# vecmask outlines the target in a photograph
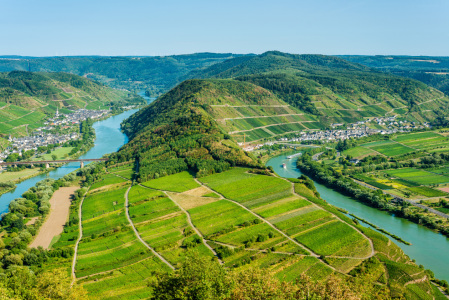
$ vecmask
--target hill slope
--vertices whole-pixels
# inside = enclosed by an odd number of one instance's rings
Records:
[[[345,56],[340,56],[341,58],[373,68],[382,71],[405,77],[412,78],[423,82],[449,95],[449,57],[410,56],[360,56],[349,55]]]
[[[126,92],[115,90],[82,77],[70,74],[62,73],[34,73],[18,71],[14,71],[9,73],[0,73],[0,134],[7,135],[22,135],[26,134],[26,129],[31,130],[41,126],[44,119],[55,113],[57,108],[62,112],[67,112],[81,108],[92,109],[109,109],[110,107],[144,103],[143,99]]]
[[[435,118],[437,112],[442,110],[449,100],[443,93],[418,81],[383,73],[359,64],[346,61],[340,58],[320,55],[295,55],[272,51],[257,56],[240,58],[214,65],[206,69],[188,74],[192,78],[232,78],[236,80],[252,82],[271,91],[287,103],[307,113],[328,118],[327,123],[331,122],[340,123],[354,122],[365,118],[399,114],[412,121],[427,121]]]
[[[144,57],[110,57],[94,56],[72,57],[46,57],[42,58],[32,57],[0,57],[0,72],[6,72],[16,70],[39,72],[64,72],[71,73],[82,76],[87,76],[112,87],[128,89],[136,92],[145,89],[152,95],[158,95],[167,91],[181,81],[180,78],[193,70],[209,66],[240,55],[230,54],[199,53],[197,54],[166,56]]]

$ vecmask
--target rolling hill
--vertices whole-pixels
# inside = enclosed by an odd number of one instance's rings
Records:
[[[261,55],[235,58],[192,73],[187,76],[193,78],[205,78],[185,81],[160,98],[151,105],[132,116],[124,125],[124,129],[132,138],[149,124],[152,128],[159,122],[164,122],[194,108],[208,118],[221,133],[230,135],[238,142],[248,141],[253,142],[304,130],[326,129],[333,123],[351,123],[370,118],[398,115],[402,118],[412,121],[424,122],[432,120],[439,114],[446,111],[449,100],[443,93],[418,81],[379,72],[364,66],[338,58],[319,55],[295,55],[278,52],[268,52]],[[171,115],[168,119],[159,116],[167,114]],[[172,115],[168,110],[177,111]]]
[[[0,73],[0,134],[5,135],[25,135],[27,131],[31,132],[34,129],[43,125],[44,120],[55,113],[57,108],[61,112],[66,113],[80,108],[93,109],[108,109],[112,107],[116,107],[133,104],[143,104],[145,100],[128,92],[111,89],[111,88],[82,77],[65,73],[33,73],[21,71],[13,71],[8,73]]]
[[[346,60],[364,65],[377,70],[405,77],[416,79],[449,95],[449,57],[414,56],[381,56],[345,55],[340,57]]]
[[[65,72],[88,77],[112,87],[137,92],[146,89],[150,95],[154,96],[159,95],[169,90],[181,81],[181,77],[194,70],[203,68],[228,59],[240,56],[236,54],[230,54],[198,53],[196,54],[165,56],[143,57],[125,57],[88,56],[54,57],[31,57],[9,56],[0,57],[0,72],[7,72],[15,70],[39,72]]]
[[[129,223],[135,224],[138,233],[153,250],[167,261],[156,259],[160,266],[139,267],[137,273],[144,277],[154,268],[181,268],[189,249],[193,247],[206,259],[213,256],[226,267],[238,272],[258,267],[271,276],[291,282],[304,274],[319,282],[339,275],[361,284],[366,297],[420,299],[439,294],[429,283],[430,274],[410,261],[396,245],[380,234],[357,224],[320,198],[306,178],[286,180],[273,176],[252,155],[239,150],[232,138],[234,129],[248,127],[250,132],[260,128],[258,122],[287,120],[289,125],[318,123],[319,115],[304,112],[282,99],[282,95],[245,80],[215,78],[186,80],[145,108],[136,113],[123,123],[123,129],[130,137],[130,142],[110,157],[107,168],[118,174],[138,169],[136,186],[122,186],[116,201],[122,201],[126,188],[130,187],[128,196],[131,202]],[[120,273],[102,273],[105,269],[95,269],[91,262],[96,256],[99,263],[110,251],[94,247],[108,241],[99,234],[93,240],[87,239],[83,247],[96,250],[95,254],[83,252],[75,274],[90,292],[101,297],[129,296],[138,292],[141,298],[149,292],[133,272],[122,261],[132,261],[132,256],[123,256],[117,262]],[[113,216],[103,211],[103,215],[92,217],[92,226],[86,222],[87,230]],[[111,179],[100,172],[95,175],[98,180],[95,187],[106,185]],[[281,128],[277,125],[263,127],[271,131],[276,127],[282,132],[292,129]],[[197,236],[194,243],[186,232],[191,229]],[[130,285],[125,287],[118,283],[130,279]],[[309,117],[316,121],[307,122],[297,118]],[[109,283],[106,287],[97,277]],[[111,185],[111,193],[117,188]],[[122,216],[122,228],[126,224]],[[141,257],[142,264],[148,258]],[[90,196],[95,201],[96,194]]]

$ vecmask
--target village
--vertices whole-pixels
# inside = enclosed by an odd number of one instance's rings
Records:
[[[61,145],[71,140],[78,140],[80,137],[78,126],[81,122],[87,119],[98,119],[105,116],[110,112],[107,110],[94,110],[81,109],[69,114],[60,114],[58,110],[56,112],[54,117],[50,118],[44,123],[46,126],[38,128],[29,136],[25,137],[15,138],[10,136],[9,139],[10,145],[4,152],[0,153],[0,162],[2,162],[10,155],[14,153],[21,155],[22,152],[32,150],[38,150],[38,148],[57,144]],[[60,134],[54,132],[58,126],[62,126],[64,129],[76,126],[76,131],[65,134]]]
[[[375,118],[348,124],[331,124],[331,128],[338,128],[340,129],[306,131],[298,132],[295,137],[290,138],[284,137],[262,143],[255,144],[247,143],[245,146],[243,142],[238,144],[246,151],[253,151],[261,148],[266,145],[270,146],[276,143],[304,143],[308,144],[312,142],[322,143],[333,142],[349,139],[357,139],[376,134],[392,134],[400,132],[409,132],[413,130],[417,130],[431,128],[430,124],[426,123],[421,124],[418,122],[398,121],[395,115],[391,117]],[[380,129],[370,127],[367,125],[379,125]]]

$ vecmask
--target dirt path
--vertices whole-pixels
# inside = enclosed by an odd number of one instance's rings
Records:
[[[78,238],[75,245],[74,254],[72,262],[71,271],[71,272],[72,279],[71,284],[72,287],[75,282],[76,278],[75,269],[76,264],[78,247],[83,235],[82,234],[82,206],[84,201],[87,196],[91,186],[89,186],[88,189],[84,195],[79,205],[78,212],[78,219],[79,217],[78,227],[79,229]]]
[[[67,221],[69,214],[69,210],[71,202],[69,197],[80,187],[76,186],[71,187],[62,187],[54,193],[50,201],[51,206],[51,210],[45,222],[41,228],[38,234],[34,240],[30,245],[30,247],[36,247],[41,246],[45,249],[48,249],[53,238],[63,232],[64,225]]]
[[[203,244],[211,251],[218,260],[220,264],[223,264],[223,262],[219,257],[216,251],[208,244],[203,235],[199,230],[199,229],[195,227],[191,220],[191,217],[189,212],[185,209],[177,202],[173,199],[172,198],[168,192],[164,192],[167,196],[177,207],[181,209],[181,210],[186,216],[189,224],[195,232],[202,240]]]
[[[175,270],[174,266],[172,265],[163,257],[151,247],[142,239],[130,217],[129,212],[129,197],[128,197],[130,189],[132,188],[132,184],[126,192],[125,196],[125,200],[126,216],[128,220],[128,221],[132,228],[135,234],[135,235],[142,244],[146,247],[157,257],[170,268],[173,270]]]

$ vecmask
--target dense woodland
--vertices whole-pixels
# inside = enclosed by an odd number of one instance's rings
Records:
[[[157,57],[102,57],[96,56],[74,57],[46,57],[42,58],[32,57],[12,57],[12,59],[4,59],[0,60],[0,72],[5,72],[16,70],[38,72],[61,72],[70,73],[82,76],[86,76],[100,82],[107,84],[112,87],[130,90],[136,92],[146,89],[150,95],[155,96],[167,91],[181,81],[183,76],[190,72],[240,55],[230,54],[197,53],[198,54]]]
[[[364,65],[385,72],[394,74],[399,76],[411,78],[418,80],[445,93],[447,95],[449,95],[449,59],[446,57],[411,56],[362,56],[346,55],[340,57],[346,60]]]
[[[137,159],[139,171],[139,180],[143,181],[188,170],[192,171],[199,177],[226,170],[232,166],[258,166],[256,162],[231,141],[229,136],[220,130],[213,119],[205,112],[204,108],[208,109],[202,91],[209,88],[220,89],[227,89],[231,87],[245,92],[245,98],[254,98],[257,93],[246,84],[241,84],[237,87],[225,81],[208,81],[192,80],[185,82],[162,97],[146,108],[136,113],[123,123],[123,129],[131,137],[131,141],[118,152],[111,157],[110,164]]]

